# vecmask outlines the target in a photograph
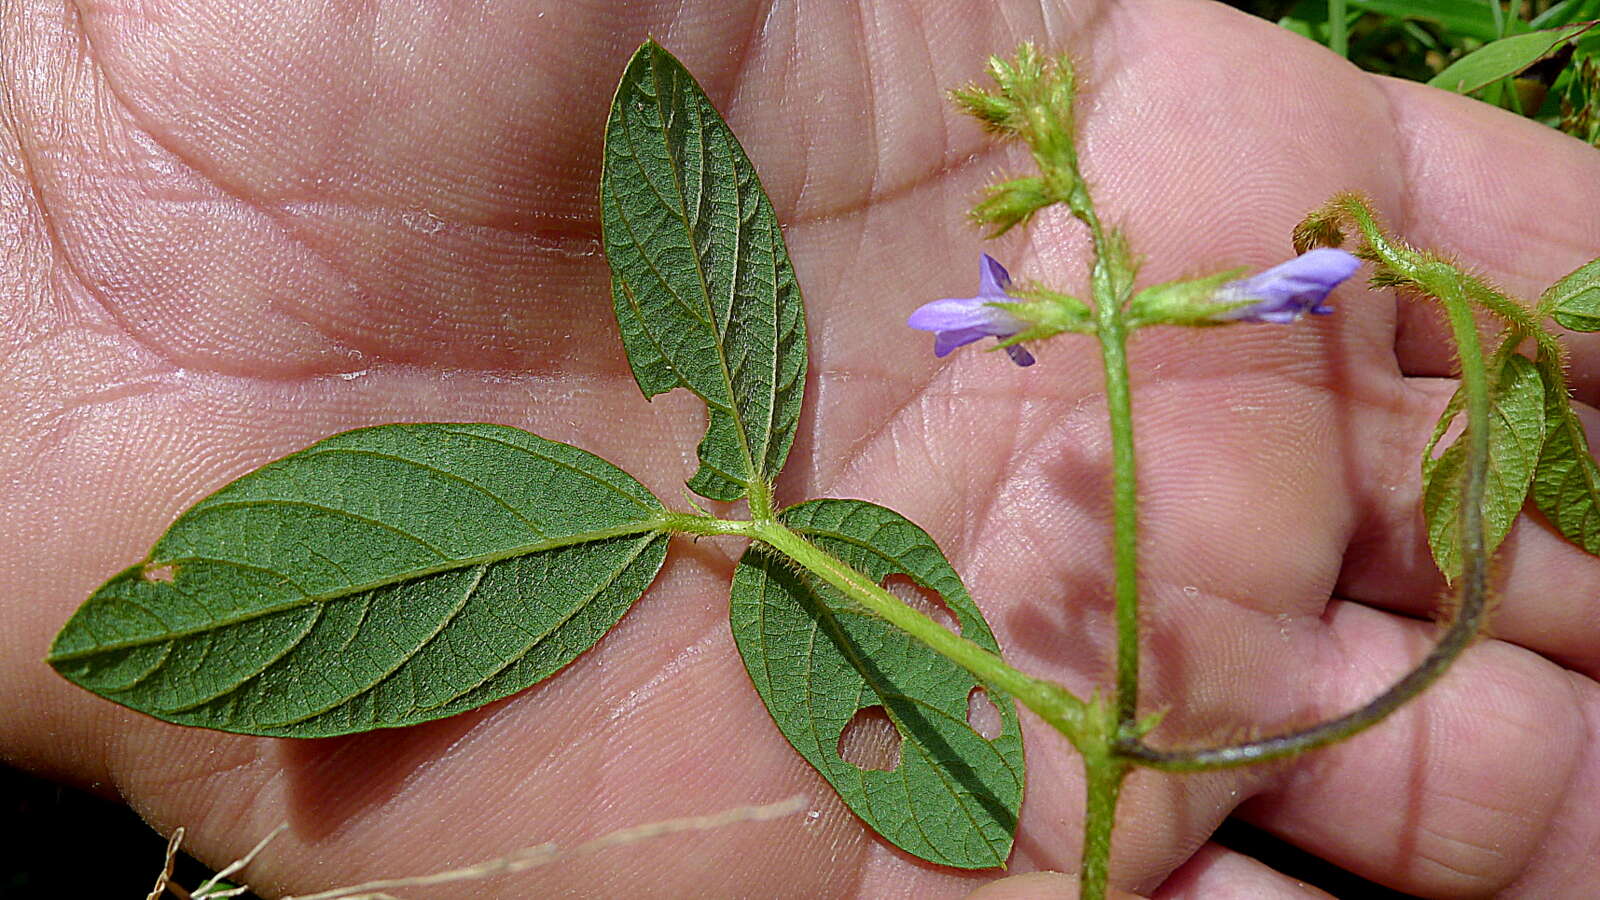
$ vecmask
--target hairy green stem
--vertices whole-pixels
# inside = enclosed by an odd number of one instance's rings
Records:
[[[1086,798],[1084,841],[1079,882],[1079,900],[1098,900],[1105,897],[1109,884],[1109,862],[1116,807],[1122,785],[1129,768],[1127,762],[1107,757],[1095,759],[1085,754]]]
[[[1084,759],[1087,792],[1079,886],[1081,900],[1101,900],[1107,891],[1111,837],[1120,787],[1129,765],[1114,753],[1119,738],[1137,738],[1140,654],[1139,627],[1137,479],[1127,349],[1128,327],[1123,311],[1131,290],[1134,267],[1118,234],[1105,231],[1081,177],[1074,177],[1074,190],[1065,200],[1070,210],[1089,230],[1093,248],[1091,280],[1097,336],[1100,342],[1112,451],[1114,614],[1117,634],[1115,691],[1109,715],[1090,716],[1098,726],[1087,739],[1074,741]],[[1105,713],[1105,706],[1095,702],[1090,711]]]
[[[685,514],[668,514],[664,528],[679,533],[741,536],[756,540],[785,555],[874,614],[960,666],[991,687],[1010,694],[1078,745],[1085,739],[1086,704],[1060,685],[1024,674],[1008,664],[1001,657],[933,621],[843,561],[817,547],[773,517],[753,521],[731,520]]]
[[[1127,334],[1120,311],[1106,298],[1097,298],[1097,308],[1110,310],[1099,314],[1099,330],[1112,448],[1114,530],[1113,534],[1115,619],[1117,632],[1115,701],[1118,723],[1124,728],[1131,727],[1137,719],[1139,683],[1139,599],[1137,573],[1137,479],[1126,346]]]
[[[1085,817],[1079,879],[1079,900],[1103,900],[1109,885],[1109,866],[1116,807],[1123,782],[1130,769],[1129,762],[1115,756],[1115,739],[1122,730],[1113,707],[1096,695],[1088,705],[1086,721],[1087,737],[1081,750],[1085,775]]]
[[[751,518],[757,521],[768,520],[774,518],[771,486],[763,481],[757,481],[749,487],[747,495]]]
[[[911,607],[849,565],[818,548],[776,520],[752,523],[750,534],[795,561],[873,613],[959,665],[986,684],[1012,695],[1076,743],[1082,735],[1085,703],[1058,685],[1025,674],[1008,665],[1000,656],[947,629]]]
[[[1115,706],[1120,729],[1125,733],[1131,732],[1137,720],[1139,684],[1139,610],[1137,542],[1137,472],[1134,445],[1127,351],[1128,330],[1124,310],[1133,279],[1120,240],[1114,233],[1108,235],[1098,217],[1082,178],[1075,180],[1076,189],[1065,200],[1071,211],[1089,229],[1094,253],[1091,275],[1097,338],[1100,342],[1112,448],[1113,547],[1115,620],[1117,629]]]
[[[1310,728],[1239,745],[1200,749],[1158,750],[1135,738],[1118,742],[1117,755],[1133,763],[1170,771],[1195,771],[1232,767],[1291,756],[1346,739],[1380,722],[1436,681],[1477,635],[1485,617],[1488,563],[1482,509],[1489,453],[1490,389],[1471,302],[1458,274],[1444,263],[1405,263],[1406,274],[1443,303],[1458,351],[1467,418],[1465,478],[1457,521],[1463,560],[1459,609],[1449,628],[1420,664],[1378,697],[1348,714]]]

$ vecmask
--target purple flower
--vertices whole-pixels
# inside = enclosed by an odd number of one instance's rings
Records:
[[[1219,314],[1219,319],[1277,323],[1292,322],[1305,313],[1324,315],[1333,312],[1321,302],[1334,288],[1353,274],[1360,264],[1359,259],[1344,250],[1323,247],[1314,249],[1255,275],[1223,285],[1212,298],[1215,303],[1256,302]]]
[[[990,335],[1004,341],[1027,328],[1027,324],[1002,308],[989,304],[1015,301],[1004,290],[1012,283],[1009,274],[1000,263],[987,254],[982,254],[980,262],[980,287],[976,297],[940,299],[920,306],[909,318],[907,324],[915,329],[935,332],[934,352],[937,357],[943,357],[956,348]],[[1031,366],[1036,360],[1027,350],[1017,344],[1004,348],[1018,366]]]

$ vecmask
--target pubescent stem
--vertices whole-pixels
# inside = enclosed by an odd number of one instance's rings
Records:
[[[680,533],[742,536],[764,543],[845,594],[866,609],[963,668],[985,684],[1014,697],[1077,745],[1085,739],[1086,703],[1056,683],[1028,676],[1012,667],[998,655],[953,632],[914,609],[851,566],[814,545],[773,517],[753,521],[729,520],[685,514],[667,514],[664,529]]]
[[[1127,349],[1128,330],[1124,310],[1132,288],[1134,264],[1116,230],[1108,234],[1099,218],[1086,184],[1074,167],[1071,192],[1061,199],[1088,230],[1092,241],[1091,291],[1102,359],[1112,453],[1114,608],[1117,635],[1115,692],[1109,717],[1105,706],[1097,702],[1089,707],[1092,734],[1072,741],[1083,757],[1087,791],[1079,882],[1079,900],[1102,900],[1108,887],[1111,840],[1120,788],[1130,765],[1116,754],[1117,740],[1137,740],[1146,730],[1138,721],[1140,651],[1139,624],[1137,484]]]
[[[1129,735],[1137,723],[1139,683],[1139,600],[1137,570],[1137,471],[1134,447],[1127,351],[1128,328],[1123,312],[1132,278],[1117,268],[1127,265],[1120,246],[1114,246],[1115,232],[1108,238],[1081,178],[1075,180],[1076,190],[1065,201],[1073,213],[1090,231],[1094,255],[1091,277],[1097,335],[1101,349],[1112,449],[1114,604],[1117,633],[1115,705],[1120,732]]]
[[[1467,416],[1465,477],[1457,522],[1463,557],[1458,615],[1432,650],[1414,669],[1373,700],[1344,716],[1295,732],[1236,745],[1201,749],[1163,750],[1152,748],[1135,738],[1119,740],[1114,750],[1118,757],[1139,765],[1170,771],[1195,771],[1232,767],[1291,756],[1343,740],[1374,725],[1411,700],[1437,680],[1476,637],[1485,617],[1488,564],[1482,510],[1489,451],[1489,386],[1472,305],[1457,273],[1441,262],[1413,267],[1408,273],[1443,303],[1460,358]]]
[[[1122,785],[1131,765],[1115,755],[1114,742],[1123,727],[1116,720],[1115,711],[1096,695],[1090,701],[1086,722],[1090,734],[1082,751],[1086,788],[1083,842],[1079,880],[1079,900],[1100,900],[1104,898],[1109,884],[1109,863],[1116,808]]]
[[[1085,756],[1086,796],[1084,841],[1079,882],[1080,900],[1105,897],[1109,882],[1109,862],[1116,807],[1122,784],[1130,767],[1124,762],[1110,758],[1099,764],[1091,764]]]
[[[1131,399],[1126,348],[1127,333],[1118,298],[1096,296],[1096,307],[1112,445],[1114,590],[1117,636],[1115,705],[1119,727],[1125,731],[1135,724],[1138,712],[1139,672],[1139,599],[1137,573],[1137,476],[1131,413]]]
[[[774,515],[771,486],[766,482],[757,480],[748,487],[747,495],[751,519],[758,521],[772,519]]]
[[[1358,193],[1346,192],[1337,195],[1307,218],[1296,231],[1296,247],[1302,251],[1312,244],[1336,246],[1343,240],[1341,221],[1352,223],[1363,240],[1367,257],[1376,260],[1406,281],[1427,290],[1425,271],[1441,264],[1439,259],[1386,236],[1366,200]],[[1564,359],[1564,350],[1560,342],[1541,322],[1550,312],[1554,298],[1544,298],[1532,309],[1526,308],[1472,275],[1453,271],[1448,275],[1469,300],[1503,321],[1513,329],[1533,338],[1541,352],[1553,359]],[[1435,273],[1444,271],[1432,268]]]

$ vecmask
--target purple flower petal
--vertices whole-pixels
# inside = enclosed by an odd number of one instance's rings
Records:
[[[920,307],[908,318],[907,323],[912,328],[930,331],[944,331],[974,329],[983,329],[982,334],[995,334],[994,327],[1004,328],[1001,317],[1008,319],[1013,318],[1001,309],[987,305],[989,301],[981,297],[971,298],[949,298],[933,301]]]
[[[1012,282],[1009,274],[1002,265],[987,254],[982,254],[980,262],[980,286],[978,295],[970,298],[945,298],[925,304],[912,313],[906,323],[912,328],[935,332],[935,355],[942,358],[956,348],[989,336],[1003,340],[1021,332],[1027,325],[1004,309],[989,304],[996,302],[1007,302],[1013,300],[1004,290]],[[1032,365],[1033,356],[1020,346],[1007,347],[1008,355],[1020,366]]]
[[[1011,278],[1005,267],[987,253],[982,253],[980,260],[980,281],[979,296],[1011,299],[1004,293],[1011,283]]]
[[[1360,260],[1348,252],[1332,248],[1317,248],[1250,277],[1229,283],[1218,290],[1212,299],[1221,303],[1235,303],[1253,300],[1257,302],[1220,314],[1219,319],[1276,323],[1290,323],[1305,313],[1324,315],[1334,311],[1322,302],[1335,287],[1351,276],[1360,265]]]
[[[976,341],[986,336],[986,332],[977,328],[963,328],[959,329],[937,331],[935,335],[935,356],[942,358],[957,348]]]
[[[1010,357],[1018,366],[1025,367],[1033,365],[1036,360],[1032,354],[1020,345],[1011,345],[1004,348],[1007,353]]]

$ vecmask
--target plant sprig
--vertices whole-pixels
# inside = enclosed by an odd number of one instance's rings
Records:
[[[1291,321],[1303,312],[1321,312],[1320,296],[1350,272],[1327,274],[1325,265],[1302,265],[1296,274],[1326,279],[1318,294],[1301,304],[1273,305],[1272,272],[1242,280],[1237,270],[1130,292],[1138,265],[1118,231],[1103,226],[1069,144],[1072,123],[1073,67],[1067,57],[1047,61],[1025,44],[1012,61],[991,59],[992,91],[971,86],[952,92],[952,99],[1000,137],[1026,142],[1041,175],[1001,181],[971,213],[994,237],[1029,221],[1049,205],[1063,204],[1090,232],[1091,313],[1082,301],[1036,286],[1014,295],[1025,303],[987,303],[1015,322],[1002,341],[1044,340],[1068,332],[1092,332],[1101,345],[1113,455],[1114,552],[1116,563],[1117,681],[1112,694],[1117,726],[1074,739],[1084,758],[1088,788],[1080,894],[1085,897],[1104,896],[1111,829],[1120,782],[1132,764],[1177,772],[1216,769],[1287,758],[1346,739],[1377,724],[1436,682],[1480,633],[1486,613],[1489,560],[1521,508],[1530,487],[1553,522],[1581,547],[1600,553],[1600,473],[1589,454],[1562,379],[1560,342],[1540,322],[1548,314],[1567,326],[1600,331],[1600,260],[1581,268],[1549,289],[1537,307],[1525,306],[1443,258],[1406,245],[1384,232],[1367,203],[1355,194],[1340,194],[1296,228],[1292,241],[1302,260],[1343,243],[1347,226],[1360,238],[1354,255],[1373,264],[1372,285],[1396,287],[1436,300],[1450,326],[1463,381],[1423,456],[1431,544],[1442,569],[1457,582],[1452,618],[1434,648],[1411,671],[1366,704],[1331,720],[1266,738],[1211,747],[1156,749],[1143,739],[1155,723],[1138,719],[1137,495],[1125,340],[1129,329],[1162,324],[1215,325],[1235,321]],[[1500,319],[1505,325],[1495,353],[1483,353],[1475,319],[1480,312]],[[1436,461],[1430,454],[1452,419],[1464,410],[1467,422],[1461,437]],[[1511,350],[1532,338],[1538,354],[1532,363]],[[1092,321],[1092,327],[1050,327],[1060,321]]]
[[[406,726],[474,709],[551,676],[598,641],[645,592],[664,562],[671,535],[725,535],[750,541],[731,583],[730,626],[751,680],[782,734],[871,829],[919,858],[966,869],[1002,866],[1012,849],[1025,780],[1016,698],[1081,752],[1087,787],[1080,895],[1104,897],[1119,789],[1133,767],[1192,772],[1282,758],[1345,739],[1380,721],[1441,677],[1482,628],[1490,557],[1529,495],[1567,537],[1600,554],[1600,475],[1567,395],[1560,342],[1543,321],[1600,331],[1600,260],[1581,267],[1528,307],[1450,262],[1387,235],[1361,197],[1342,194],[1308,217],[1293,235],[1300,257],[1253,276],[1234,271],[1136,289],[1139,262],[1122,231],[1102,220],[1077,162],[1072,61],[1022,45],[1012,58],[989,61],[995,89],[959,88],[951,97],[998,137],[1026,143],[1039,174],[1001,181],[973,209],[973,219],[997,236],[1060,204],[1089,232],[1089,298],[1081,299],[1041,286],[1013,290],[1005,268],[986,256],[979,296],[928,304],[911,323],[937,332],[938,353],[992,335],[1021,366],[1035,362],[1023,345],[1067,334],[1093,334],[1102,358],[1111,434],[1116,665],[1115,684],[1086,698],[1008,665],[982,612],[932,536],[894,511],[859,500],[821,498],[785,506],[772,490],[798,428],[807,362],[805,315],[795,273],[769,200],[737,140],[686,68],[652,41],[629,61],[608,118],[601,200],[614,310],[633,375],[646,397],[683,387],[705,403],[708,424],[688,487],[709,500],[747,500],[746,517],[669,510],[634,478],[591,453],[501,425],[396,424],[341,433],[243,476],[181,514],[144,560],[107,580],[61,629],[48,658],[62,675],[107,698],[173,723],[258,735],[316,737]],[[1422,459],[1434,556],[1459,591],[1455,616],[1425,660],[1376,699],[1333,720],[1278,736],[1215,747],[1158,749],[1160,712],[1140,709],[1138,491],[1127,338],[1140,327],[1284,323],[1330,311],[1321,301],[1357,267],[1356,256],[1373,264],[1372,282],[1435,298],[1452,329],[1462,381]],[[868,771],[841,758],[837,743],[855,716],[881,709],[902,739],[901,759],[888,771]],[[883,585],[897,575],[939,595],[958,620],[950,629],[909,606]],[[983,735],[968,719],[971,699],[983,691],[1001,714],[998,734]],[[1503,325],[1490,353],[1479,344],[1478,315]],[[1465,415],[1462,436],[1433,457],[1453,418]],[[1333,248],[1355,237],[1355,256]],[[1531,339],[1535,357],[1515,355]]]

